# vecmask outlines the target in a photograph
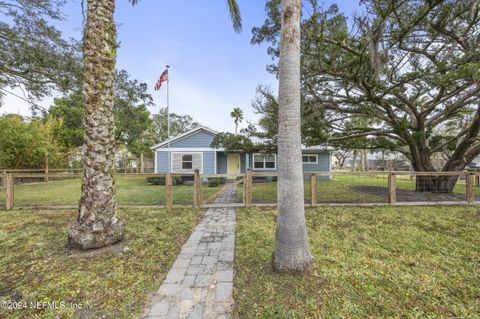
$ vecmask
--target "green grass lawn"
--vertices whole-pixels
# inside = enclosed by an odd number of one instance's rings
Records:
[[[312,272],[306,276],[282,275],[273,272],[271,266],[271,256],[274,244],[276,214],[274,210],[255,208],[237,210],[234,297],[235,301],[234,311],[236,318],[480,318],[480,214],[476,208],[458,207],[378,207],[374,208],[346,207],[326,207],[307,210],[307,222],[312,250],[316,263]]]
[[[376,176],[333,176],[331,180],[317,181],[317,201],[320,203],[387,203],[387,198],[388,180],[387,175],[380,175]],[[277,199],[276,186],[276,182],[252,183],[252,199],[253,203],[275,203]],[[397,176],[397,189],[399,193],[402,191],[415,191],[415,179],[411,180],[408,176]],[[454,189],[454,194],[458,195],[459,199],[466,194],[466,187],[465,180],[459,180]],[[310,184],[307,180],[304,185],[305,202],[310,203]],[[243,202],[243,183],[237,188],[236,199],[237,202]],[[475,187],[476,194],[480,197],[480,188]]]
[[[48,205],[67,205],[78,204],[80,195],[81,183],[81,179],[70,179],[66,180],[52,181],[46,184],[42,182],[26,184],[20,184],[15,186],[15,206]],[[119,205],[165,205],[165,186],[154,185],[148,184],[145,177],[130,176],[126,177],[121,176],[116,178],[116,192]],[[173,205],[193,205],[193,186],[178,185],[173,187]],[[205,184],[202,188],[202,194],[204,202],[211,202],[221,187],[207,187]],[[4,205],[5,201],[5,191],[0,191],[0,205]]]
[[[182,208],[170,209],[121,209],[118,214],[126,220],[126,238],[122,247],[128,247],[128,251],[121,253],[112,252],[90,256],[86,255],[67,255],[65,249],[68,225],[73,221],[77,213],[73,211],[38,211],[0,212],[0,301],[52,302],[81,303],[86,309],[76,311],[69,307],[62,310],[41,311],[23,310],[9,311],[0,307],[0,318],[129,318],[141,315],[150,293],[155,292],[160,286],[178,253],[202,214],[201,210]]]

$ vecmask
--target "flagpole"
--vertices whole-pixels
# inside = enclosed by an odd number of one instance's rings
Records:
[[[170,117],[169,98],[169,80],[170,76],[168,73],[167,84],[167,133],[168,147],[169,165],[168,172],[171,173],[172,158],[171,154],[170,143]],[[170,66],[168,65],[166,65],[167,70],[168,70]]]

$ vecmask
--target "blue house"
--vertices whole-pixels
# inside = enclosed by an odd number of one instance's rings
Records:
[[[183,173],[187,174],[192,173],[197,169],[205,176],[212,175],[223,175],[227,177],[234,177],[245,172],[249,167],[252,171],[267,172],[276,172],[277,168],[277,158],[276,154],[267,155],[259,153],[235,152],[231,152],[227,153],[224,148],[212,148],[211,144],[217,132],[207,127],[200,126],[154,146],[151,148],[155,152],[154,169],[156,173]],[[303,166],[304,172],[316,172],[323,171],[327,172],[331,170],[331,150],[321,147],[309,147],[303,149]]]

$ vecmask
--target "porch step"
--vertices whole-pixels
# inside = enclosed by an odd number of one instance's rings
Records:
[[[228,178],[226,182],[227,183],[235,183],[236,181],[236,179],[234,178]]]

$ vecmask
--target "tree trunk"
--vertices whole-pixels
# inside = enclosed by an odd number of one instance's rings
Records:
[[[124,221],[117,218],[114,176],[114,130],[113,107],[113,83],[116,54],[116,32],[113,17],[115,0],[88,0],[87,19],[84,32],[84,89],[85,111],[85,129],[83,151],[83,179],[78,218],[69,230],[68,239],[70,248],[87,249],[100,248],[121,241],[124,235]]]
[[[445,193],[452,193],[458,179],[458,176],[437,176],[432,175],[428,176],[416,176],[415,181],[415,191],[420,192]],[[417,145],[410,146],[412,153],[411,166],[415,172],[435,172],[437,171],[434,166],[428,151]],[[466,164],[465,164],[464,160],[457,165],[444,166],[442,171],[459,171],[463,170]]]
[[[279,67],[278,158],[278,181],[277,185],[278,205],[278,213],[275,246],[273,257],[273,267],[276,271],[285,272],[303,272],[310,269],[314,260],[311,254],[305,219],[304,204],[304,187],[301,146],[300,87],[300,30],[301,0],[282,0],[282,22]]]
[[[452,193],[457,181],[460,176],[435,176],[416,176],[416,186],[415,191],[420,192],[445,193]]]
[[[364,172],[368,171],[368,151],[365,149],[362,150],[363,160],[363,170]]]
[[[355,172],[356,170],[357,154],[358,154],[357,149],[354,149],[353,154],[353,158],[351,168],[352,172]]]

